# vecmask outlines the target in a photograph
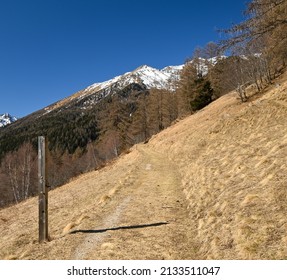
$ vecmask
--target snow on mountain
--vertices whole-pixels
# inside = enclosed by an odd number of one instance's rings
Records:
[[[122,75],[101,83],[96,83],[92,85],[85,89],[85,91],[93,91],[93,92],[102,90],[112,86],[116,84],[118,88],[123,88],[128,85],[132,83],[143,83],[148,89],[152,88],[163,89],[172,89],[173,85],[172,86],[172,81],[178,79],[180,71],[183,67],[183,65],[179,66],[172,66],[166,67],[161,70],[145,65],[143,65],[131,72],[128,72]]]
[[[81,107],[85,109],[92,106],[98,102],[98,101],[112,93],[113,94],[117,92],[134,83],[139,84],[148,89],[154,88],[158,89],[162,89],[175,90],[174,81],[179,79],[180,75],[180,72],[185,65],[175,66],[170,66],[166,67],[161,70],[145,65],[143,65],[132,71],[103,82],[95,83],[85,89],[78,92],[69,97],[68,97],[45,108],[46,114],[56,109],[64,106],[67,107],[71,101],[75,102],[79,102],[84,99],[86,100],[81,103]]]
[[[0,114],[0,128],[12,123],[16,121],[17,119],[18,118],[14,117],[7,113],[3,114]]]
[[[52,105],[45,108],[45,114],[50,112],[55,109],[64,106],[69,106],[70,101],[77,102],[81,102],[81,107],[85,109],[92,106],[110,94],[115,94],[126,87],[132,84],[139,84],[147,89],[157,88],[158,89],[165,89],[174,91],[176,86],[175,81],[179,80],[181,71],[185,65],[172,66],[168,66],[160,70],[147,65],[143,65],[132,71],[103,82],[94,83],[85,89],[78,92]],[[223,57],[207,59],[199,58],[198,71],[205,75],[208,70],[208,65],[213,65],[217,63],[218,59],[222,59]]]
[[[160,70],[146,65],[142,65],[133,71],[124,74],[113,78],[109,80],[104,82],[96,83],[88,87],[84,90],[84,94],[94,93],[101,90],[115,87],[119,88],[123,88],[128,85],[132,83],[138,83],[143,84],[149,89],[153,88],[162,89],[174,90],[174,81],[178,80],[180,76],[180,71],[183,69],[184,65],[172,66],[168,66]],[[199,58],[199,71],[201,71],[203,75],[207,74],[208,69],[208,65],[215,65],[218,60],[225,58],[225,56],[220,57],[207,59]]]
[[[169,75],[177,75],[175,76],[179,77],[180,71],[183,69],[184,65],[180,65],[178,66],[168,66],[160,70],[160,71]]]
[[[196,60],[199,62],[193,61],[189,61],[194,63],[195,63],[199,75],[199,73],[204,76],[207,75],[209,67],[212,66],[214,66],[219,61],[228,57],[223,55],[222,56],[209,58],[210,59],[201,58],[201,57]]]

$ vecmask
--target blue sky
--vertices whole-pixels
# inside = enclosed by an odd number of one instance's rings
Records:
[[[22,117],[76,92],[96,82],[101,82],[135,69],[141,65],[146,64],[159,69],[169,65],[176,65],[183,64],[197,46],[203,46],[210,41],[218,41],[219,35],[215,29],[228,27],[233,23],[239,22],[243,19],[242,12],[245,6],[246,0],[183,0],[169,1],[149,0],[145,1],[131,0],[24,0],[0,0],[0,113],[8,112],[18,117]]]

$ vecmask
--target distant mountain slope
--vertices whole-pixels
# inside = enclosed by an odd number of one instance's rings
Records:
[[[241,103],[235,92],[225,95],[195,114],[176,123],[160,133],[152,137],[148,143],[136,145],[117,160],[100,170],[84,174],[58,189],[49,192],[50,199],[49,212],[51,241],[42,245],[37,244],[38,233],[37,210],[37,198],[32,198],[15,206],[0,210],[1,221],[0,226],[0,259],[255,259],[286,259],[287,219],[286,159],[287,154],[287,75],[277,82],[279,86],[271,86],[260,96],[253,96],[247,103]]]
[[[161,70],[156,69],[146,65],[143,65],[131,72],[128,72],[120,76],[114,78],[108,81],[101,83],[96,83],[92,85],[86,89],[88,91],[102,89],[109,87],[112,87],[113,84],[117,84],[117,87],[124,87],[129,84],[136,83],[140,83],[145,84],[148,89],[152,88],[163,89],[169,89],[174,87],[174,84],[172,82],[178,78],[180,70],[183,68],[183,65],[177,66],[168,66]]]
[[[137,84],[141,85],[145,90],[153,89],[175,90],[175,81],[179,79],[180,72],[184,65],[174,66],[168,66],[161,70],[156,69],[146,65],[143,65],[132,71],[103,82],[93,84],[82,90],[60,101],[45,108],[46,114],[57,108],[64,106],[67,108],[72,106],[78,104],[81,109],[85,109],[89,108],[93,106],[103,98],[104,98],[111,94],[116,94],[121,91],[128,86],[133,84]]]
[[[93,84],[78,92],[45,108],[46,114],[60,107],[70,107],[76,104],[82,109],[90,108],[102,99],[110,95],[116,94],[130,85],[135,84],[142,85],[145,90],[155,89],[174,91],[176,86],[176,81],[178,81],[180,77],[180,73],[184,66],[185,65],[172,66],[168,66],[160,70],[147,65],[143,65],[134,70],[106,81]],[[226,56],[222,56],[217,58],[205,59],[199,58],[198,70],[202,72],[203,76],[207,74],[208,65],[206,64],[215,65],[220,60],[226,58]]]
[[[48,174],[48,184],[52,187],[59,186],[71,178],[89,170],[99,168],[135,144],[147,140],[156,133],[169,126],[177,117],[177,104],[174,89],[174,81],[178,79],[182,66],[173,66],[160,70],[144,65],[131,72],[102,83],[94,84],[68,97],[29,115],[8,126],[1,128],[0,133],[0,178],[4,183],[0,187],[3,196],[0,202],[0,206],[15,201],[14,189],[19,187],[22,181],[29,182],[29,194],[35,193],[37,189],[37,177],[31,174],[36,174],[36,166],[35,161],[31,162],[31,157],[26,159],[34,166],[28,168],[34,172],[20,170],[18,162],[25,159],[22,154],[27,155],[27,148],[31,154],[31,149],[27,143],[31,144],[33,157],[37,150],[37,136],[45,135],[48,143],[48,158],[50,169],[54,170]],[[13,174],[17,174],[17,178],[11,178],[11,158],[15,170]],[[25,192],[19,192],[17,200],[21,200],[21,194]],[[22,179],[28,174],[31,178]],[[22,166],[28,166],[24,161]]]
[[[78,147],[84,147],[90,140],[94,141],[97,137],[97,122],[101,115],[108,114],[111,106],[115,107],[111,102],[113,99],[122,100],[122,106],[129,107],[128,116],[139,109],[139,100],[143,98],[143,93],[147,94],[151,89],[166,90],[174,90],[174,81],[178,80],[180,72],[183,66],[171,66],[160,70],[144,65],[131,72],[129,72],[105,82],[94,84],[78,92],[43,109],[33,113],[19,120],[15,126],[1,131],[2,135],[2,146],[0,140],[0,146],[2,154],[6,151],[15,149],[20,145],[23,140],[33,138],[40,134],[48,135],[51,146],[58,147],[63,150],[67,150],[72,153]],[[71,125],[70,131],[74,131],[76,134],[73,141],[61,136],[62,133],[57,134],[58,131],[63,132],[63,127]],[[12,141],[9,138],[16,135],[20,136]],[[76,131],[79,126],[87,131]],[[119,103],[116,107],[120,107]]]
[[[8,125],[9,124],[13,123],[13,122],[17,121],[17,118],[7,113],[3,114],[0,114],[0,128]]]

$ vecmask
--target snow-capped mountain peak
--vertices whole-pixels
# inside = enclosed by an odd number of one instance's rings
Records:
[[[17,119],[16,117],[9,115],[11,114],[5,113],[4,114],[0,114],[0,128],[12,123],[16,121]]]
[[[103,82],[97,82],[65,99],[45,108],[45,114],[50,112],[55,109],[64,106],[70,106],[68,105],[71,101],[76,102],[80,102],[83,109],[85,109],[92,106],[100,100],[111,94],[115,94],[126,87],[132,84],[138,84],[142,86],[146,89],[150,89],[154,88],[159,89],[165,89],[173,91],[175,90],[175,81],[180,79],[180,71],[183,69],[184,65],[174,66],[170,66],[166,67],[161,70],[151,67],[147,65],[143,65],[130,72],[127,72],[124,74]]]
[[[93,84],[84,90],[88,95],[91,92],[99,91],[104,89],[108,91],[107,89],[115,86],[119,88],[123,88],[128,85],[132,83],[137,83],[144,84],[147,89],[155,88],[159,89],[163,89],[174,90],[175,85],[174,81],[178,80],[180,76],[180,71],[183,69],[184,65],[172,66],[168,66],[160,70],[146,65],[142,65],[134,70],[113,78],[107,81]],[[225,58],[224,56],[206,59],[199,58],[199,69],[203,72],[204,76],[208,71],[208,64],[215,65],[218,60]]]
[[[147,65],[142,65],[134,70],[126,73],[122,75],[101,83],[96,83],[88,87],[85,91],[93,91],[105,89],[112,86],[113,84],[117,83],[118,86],[122,88],[132,83],[143,83],[148,89],[152,88],[163,89],[172,89],[172,81],[173,81],[179,78],[179,73],[183,66],[184,65],[178,66],[171,66],[164,68],[161,70],[151,67]]]
[[[69,97],[68,97],[45,108],[45,114],[62,107],[67,107],[71,106],[71,102],[74,104],[78,104],[83,109],[91,108],[93,106],[102,99],[110,95],[116,94],[130,85],[137,84],[143,89],[149,90],[150,89],[163,89],[171,91],[175,91],[178,84],[177,82],[180,78],[180,74],[185,65],[167,66],[160,70],[143,64],[134,70],[115,77],[106,81],[94,83],[86,88],[77,92]],[[209,59],[198,58],[197,62],[191,61],[196,63],[198,70],[202,75],[206,75],[210,66],[216,64],[218,60],[226,58],[222,56]]]

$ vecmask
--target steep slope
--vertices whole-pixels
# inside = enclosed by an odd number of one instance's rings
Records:
[[[176,163],[180,171],[184,192],[189,202],[188,208],[192,222],[191,234],[196,242],[197,258],[224,259],[286,259],[287,255],[286,245],[287,239],[287,179],[286,175],[287,137],[287,85],[285,76],[282,81],[277,81],[261,98],[255,99],[247,104],[239,104],[232,94],[223,97],[192,117],[181,122],[181,126],[175,126],[158,135],[151,143],[153,149],[159,149],[169,155],[169,159]]]
[[[200,259],[286,259],[287,225],[287,190],[286,186],[287,126],[287,82],[284,76],[277,87],[271,86],[261,97],[253,97],[249,103],[241,104],[234,92],[222,97],[197,113],[177,123],[155,136],[146,144],[138,144],[112,164],[100,170],[83,175],[66,185],[50,192],[50,228],[51,242],[37,245],[37,199],[33,198],[16,206],[0,210],[1,251],[0,258],[31,259],[183,259],[191,258]]]

